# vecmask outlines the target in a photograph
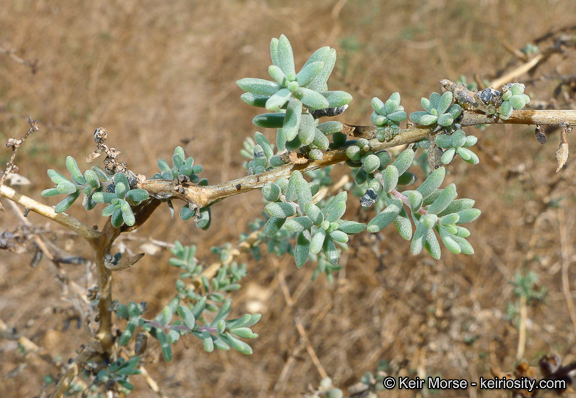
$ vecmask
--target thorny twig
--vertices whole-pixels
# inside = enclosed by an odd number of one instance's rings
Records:
[[[0,53],[7,55],[15,61],[21,64],[30,68],[33,75],[37,72],[39,63],[39,60],[37,59],[31,62],[23,59],[19,57],[15,54],[17,50],[11,49],[5,49],[1,47],[0,48]]]
[[[0,188],[2,187],[7,177],[11,173],[18,173],[18,168],[14,162],[18,149],[31,134],[39,130],[38,125],[38,121],[28,117],[28,121],[30,128],[26,133],[21,139],[9,138],[6,144],[6,147],[12,150],[11,156],[4,173],[0,179]]]

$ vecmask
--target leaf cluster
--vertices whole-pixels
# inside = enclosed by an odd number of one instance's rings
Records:
[[[400,105],[401,98],[399,92],[394,92],[385,103],[375,96],[372,100],[371,104],[374,110],[371,116],[371,121],[377,128],[376,138],[381,142],[386,141],[390,141],[393,137],[399,133],[399,122],[406,120],[407,116],[403,106]]]
[[[336,121],[330,124],[318,123],[312,112],[318,110],[344,107],[353,99],[349,93],[342,91],[328,91],[327,82],[336,62],[336,51],[326,46],[316,51],[304,65],[300,72],[296,73],[292,47],[287,37],[283,35],[278,39],[272,39],[270,48],[272,65],[267,69],[273,81],[255,78],[245,78],[237,81],[237,85],[247,92],[240,97],[249,105],[263,107],[272,112],[259,115],[253,119],[253,123],[261,128],[278,128],[276,144],[279,151],[299,149],[304,146],[309,146],[315,159],[320,157],[320,151],[327,149],[329,144],[327,136],[342,129],[342,125]]]
[[[237,319],[227,319],[231,311],[231,300],[226,298],[227,293],[240,288],[239,282],[246,274],[245,265],[239,266],[235,263],[223,266],[213,279],[202,275],[203,268],[195,259],[196,246],[184,246],[177,241],[171,252],[176,256],[170,259],[170,264],[183,270],[176,284],[177,296],[152,320],[144,319],[145,306],[131,302],[127,305],[123,304],[118,305],[115,312],[119,318],[128,320],[128,324],[119,339],[119,345],[123,346],[130,342],[137,328],[141,328],[151,336],[159,341],[165,360],[169,362],[172,358],[172,345],[184,335],[192,335],[202,340],[205,351],[212,352],[215,347],[221,350],[234,349],[245,354],[252,354],[251,347],[238,338],[255,339],[258,335],[250,329],[260,320],[261,314],[247,314]],[[203,291],[197,291],[194,285],[187,285],[185,280],[200,278]],[[217,313],[210,321],[206,312]]]
[[[440,134],[436,135],[435,140],[436,145],[445,150],[441,159],[443,164],[449,164],[457,153],[460,157],[465,161],[471,164],[479,164],[479,157],[471,150],[468,148],[476,144],[478,138],[472,135],[468,136],[467,137],[464,131],[459,129],[451,134]]]
[[[111,217],[112,225],[117,228],[124,224],[131,226],[135,224],[135,217],[131,207],[138,205],[149,198],[147,191],[140,189],[130,189],[135,182],[130,183],[127,176],[122,173],[117,173],[110,178],[101,168],[94,166],[83,175],[73,157],[69,156],[66,159],[66,166],[71,176],[71,180],[65,177],[54,169],[48,170],[48,174],[56,188],[47,189],[42,192],[42,196],[49,197],[65,193],[67,197],[55,206],[55,213],[61,213],[67,210],[78,198],[83,191],[84,195],[83,204],[87,210],[93,209],[97,203],[105,203],[109,205],[102,212],[103,217]]]
[[[441,95],[435,92],[431,94],[430,99],[422,98],[421,103],[425,110],[411,113],[409,118],[414,122],[426,126],[431,126],[436,125],[446,129],[451,127],[462,113],[462,108],[460,105],[453,103],[453,94],[449,91]]]

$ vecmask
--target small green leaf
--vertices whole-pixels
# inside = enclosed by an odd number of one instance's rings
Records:
[[[207,207],[200,209],[200,216],[198,220],[196,222],[196,226],[202,230],[206,230],[210,227],[211,223],[211,209],[210,207]]]
[[[202,337],[204,344],[204,348],[206,352],[213,352],[214,348],[214,343],[212,337],[206,330],[202,331]]]
[[[454,148],[449,148],[449,149],[445,151],[441,158],[442,163],[445,164],[450,164],[454,157],[456,152],[456,149]]]
[[[287,89],[281,89],[269,98],[266,103],[266,109],[270,111],[279,111],[286,103],[290,98],[293,94]]]
[[[366,172],[366,173],[370,174],[377,170],[380,166],[380,160],[377,155],[371,154],[367,155],[363,160],[363,167]]]
[[[134,334],[138,319],[136,318],[132,318],[128,323],[125,330],[124,331],[121,335],[118,341],[119,346],[124,346],[128,344]]]
[[[332,264],[335,265],[339,262],[338,261],[340,255],[339,251],[333,241],[333,240],[327,237],[324,242],[323,250],[325,255]]]
[[[135,189],[128,191],[126,195],[126,199],[135,205],[139,204],[149,198],[149,195],[147,191],[143,189]]]
[[[82,174],[75,160],[72,156],[68,156],[66,159],[66,166],[72,177],[73,181],[80,185],[82,185],[86,184],[86,181],[82,175]]]
[[[287,83],[287,79],[285,74],[281,69],[281,68],[275,65],[271,65],[270,67],[269,65],[268,71],[270,75],[278,84],[283,85],[285,86]]]
[[[471,199],[457,199],[452,202],[448,207],[437,215],[442,216],[453,213],[456,213],[463,210],[470,209],[474,206],[475,201]]]
[[[305,232],[300,232],[298,235],[294,252],[294,255],[297,267],[300,268],[307,262],[310,249],[310,240],[306,236]]]
[[[56,188],[52,188],[44,190],[41,192],[41,196],[46,197],[51,197],[56,196],[61,194],[59,190]]]
[[[322,69],[324,65],[324,61],[316,61],[305,65],[302,69],[296,76],[296,80],[300,86],[305,86],[309,83],[319,74]]]
[[[59,184],[58,184],[56,188],[60,194],[71,194],[75,193],[78,189],[73,183],[67,181]]]
[[[421,186],[417,188],[417,191],[421,193],[423,198],[425,199],[435,192],[439,188],[443,181],[445,177],[446,170],[444,167],[440,167],[430,174],[427,178],[421,185]]]
[[[419,123],[425,126],[431,125],[437,122],[438,118],[438,116],[427,114],[420,116],[420,120]]]
[[[111,218],[111,225],[112,223],[113,227],[118,228],[122,225],[124,221],[122,216],[122,212],[120,209],[116,209],[112,215]]]
[[[196,211],[191,209],[190,209],[189,205],[184,205],[186,206],[183,206],[179,213],[180,218],[185,221],[186,221],[193,217],[196,213]]]
[[[396,158],[393,164],[397,169],[399,175],[403,174],[412,164],[415,154],[415,152],[411,149],[406,149]]]
[[[296,204],[287,202],[283,203],[278,203],[274,202],[269,204],[265,206],[265,212],[272,217],[285,218],[293,216],[296,212],[297,207]]]
[[[61,213],[67,210],[74,202],[80,195],[81,192],[79,190],[69,195],[60,202],[55,206],[54,211],[57,213]]]
[[[85,173],[85,178],[88,183],[92,188],[96,189],[100,187],[100,179],[99,179],[97,174],[92,170],[87,170]]]
[[[444,127],[447,127],[453,124],[454,122],[454,120],[451,114],[447,113],[445,113],[438,117],[437,124]]]
[[[439,242],[435,234],[433,229],[428,229],[425,244],[426,249],[434,259],[439,260],[441,257],[441,250]]]
[[[428,213],[437,214],[441,213],[445,209],[446,209],[451,202],[457,197],[456,187],[455,184],[451,184],[445,188],[435,201],[428,208]]]
[[[436,135],[435,140],[436,145],[442,148],[446,149],[450,148],[454,145],[452,144],[453,140],[452,136],[445,134],[440,134]]]
[[[192,312],[189,308],[185,306],[180,305],[177,307],[177,311],[179,315],[182,319],[187,327],[191,330],[193,330],[194,329],[196,320]]]
[[[329,102],[324,96],[317,92],[303,87],[301,87],[293,92],[295,97],[302,101],[303,105],[312,110],[324,109],[329,107]]]
[[[318,91],[327,91],[327,82],[331,74],[336,62],[337,55],[336,50],[328,47],[323,47],[315,52],[306,63],[307,64],[313,60],[320,60],[324,62],[324,65],[322,69],[316,77],[308,86],[310,89]]]
[[[379,232],[393,222],[399,214],[402,208],[396,203],[391,203],[380,213],[373,218],[369,223],[367,227],[367,231],[373,233]]]
[[[344,91],[324,91],[320,92],[326,99],[329,102],[327,107],[332,108],[340,107],[349,104],[353,99],[352,95]]]
[[[341,122],[335,121],[329,121],[317,125],[316,128],[321,131],[324,135],[328,135],[333,134],[339,132],[343,129],[343,125]]]
[[[394,164],[391,165],[387,166],[383,173],[383,179],[384,183],[383,188],[384,192],[389,193],[397,187],[399,175],[398,170]]]
[[[347,192],[341,192],[336,196],[331,199],[322,211],[326,220],[330,222],[335,222],[341,218],[345,212],[346,208]]]
[[[440,230],[440,235],[443,243],[446,247],[448,250],[454,254],[460,254],[462,250],[461,249],[460,245],[458,244],[454,238],[455,236],[446,231],[445,228],[441,227]]]
[[[298,217],[287,219],[284,225],[287,230],[291,232],[301,232],[311,228],[313,224],[312,220],[305,216],[301,217]]]
[[[347,234],[356,234],[362,232],[367,228],[366,224],[358,222],[352,221],[339,220],[338,222],[339,226],[338,229],[343,232]]]
[[[236,335],[240,337],[246,338],[253,339],[258,337],[258,334],[254,333],[251,329],[246,327],[241,327],[243,328],[237,328],[231,329],[231,333]]]
[[[418,191],[406,191],[402,193],[408,198],[410,205],[410,207],[413,212],[417,212],[422,206],[423,202],[423,198],[421,193]]]
[[[315,137],[315,130],[316,132],[315,122],[311,114],[303,114],[301,118],[300,125],[300,129],[298,134],[298,138],[299,138],[302,145],[308,145],[312,143]]]
[[[398,217],[394,221],[395,226],[401,237],[406,240],[411,240],[412,236],[412,224],[406,213],[403,208]]]
[[[285,113],[272,113],[270,114],[262,114],[258,115],[253,118],[253,124],[260,127],[265,128],[282,128],[284,123]]]
[[[135,217],[133,212],[128,202],[122,200],[120,207],[122,213],[122,217],[127,226],[133,226],[135,223]]]
[[[216,316],[210,324],[210,326],[214,327],[219,321],[223,320],[227,319],[226,318],[229,314],[231,310],[231,300],[229,299],[224,302],[224,303]]]
[[[337,242],[342,243],[347,243],[349,239],[347,234],[341,231],[337,230],[336,231],[332,231],[330,234],[330,238]]]
[[[292,99],[289,103],[287,107],[285,117],[283,120],[283,125],[278,127],[282,127],[282,131],[287,141],[291,141],[297,136],[301,121],[302,111],[302,102],[296,99]]]
[[[236,84],[243,90],[253,94],[271,96],[277,92],[281,88],[280,84],[266,80],[254,78],[245,78],[237,81]]]
[[[281,35],[278,42],[277,53],[277,59],[278,65],[289,79],[292,80],[295,76],[295,72],[294,57],[292,48],[290,43],[288,39],[285,35]]]
[[[452,92],[448,91],[441,96],[440,101],[437,107],[436,108],[438,112],[439,116],[445,113],[449,108],[452,103],[453,99],[453,95]]]
[[[384,106],[386,114],[390,114],[396,110],[400,105],[401,99],[400,94],[397,92],[392,93]]]
[[[467,210],[458,211],[460,212],[456,213],[459,217],[459,222],[458,220],[457,224],[463,224],[471,222],[475,220],[480,216],[481,212],[479,209],[465,209]]]
[[[264,232],[266,236],[271,237],[275,235],[280,229],[284,224],[286,220],[286,218],[274,217],[270,217],[265,225]]]
[[[264,95],[249,93],[245,93],[241,95],[241,99],[246,103],[251,106],[263,108],[265,108],[267,100],[271,97],[268,95]]]
[[[323,229],[319,229],[317,233],[312,237],[310,244],[310,253],[315,254],[317,254],[322,250],[325,238],[326,238],[326,231]]]
[[[474,250],[471,244],[465,239],[459,236],[452,236],[452,239],[460,246],[461,252],[462,253],[467,255],[471,255],[474,254]]]
[[[423,222],[417,223],[416,230],[414,234],[410,248],[412,255],[416,255],[420,253],[424,247],[425,241],[429,229],[428,229]]]
[[[195,318],[195,319],[199,319],[201,317],[204,310],[206,306],[207,301],[207,297],[203,296],[194,306],[192,309],[192,312]]]

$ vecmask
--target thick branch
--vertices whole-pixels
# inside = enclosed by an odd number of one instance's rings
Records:
[[[0,195],[21,205],[31,211],[57,222],[75,232],[90,242],[96,240],[100,237],[101,233],[93,229],[76,219],[65,213],[56,213],[52,207],[42,204],[31,198],[20,194],[12,189],[4,185],[0,187]]]
[[[326,152],[321,160],[307,160],[300,164],[289,163],[273,170],[259,174],[248,176],[213,186],[190,186],[177,190],[175,185],[172,181],[164,180],[148,180],[141,183],[138,187],[146,190],[154,197],[161,199],[179,199],[193,204],[199,208],[209,206],[226,198],[260,188],[282,177],[287,178],[296,170],[307,172],[343,162],[347,159],[345,148]],[[463,127],[481,124],[497,124],[558,125],[564,123],[576,126],[576,110],[522,110],[513,112],[510,118],[505,120],[466,110],[460,123]],[[377,151],[396,146],[415,142],[427,138],[433,129],[424,126],[412,127],[401,130],[401,133],[388,142],[380,142],[375,139],[376,127],[345,125],[343,132],[352,137],[369,139],[372,151]]]

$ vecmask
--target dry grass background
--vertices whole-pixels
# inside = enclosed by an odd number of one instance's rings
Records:
[[[240,102],[236,79],[267,76],[269,38],[285,33],[292,42],[299,66],[318,47],[329,44],[339,50],[339,60],[331,88],[351,91],[355,98],[352,108],[340,119],[353,124],[368,124],[371,96],[386,97],[399,90],[409,112],[418,109],[420,97],[437,90],[441,78],[457,79],[462,74],[489,78],[514,59],[501,43],[519,48],[550,29],[576,23],[576,4],[572,0],[544,1],[501,0],[453,1],[240,1],[60,1],[4,0],[0,9],[0,47],[16,49],[20,58],[40,61],[37,74],[4,55],[0,56],[0,139],[21,136],[27,129],[26,114],[41,121],[41,129],[18,154],[21,173],[33,181],[20,191],[35,198],[50,185],[44,171],[48,168],[64,169],[64,155],[73,154],[79,160],[92,151],[92,132],[100,125],[110,130],[109,144],[121,150],[131,169],[150,176],[159,157],[169,158],[175,145],[182,145],[202,165],[212,184],[243,176],[239,151],[243,139],[255,131],[250,121],[257,111]],[[299,396],[322,379],[294,325],[300,321],[321,364],[337,386],[348,387],[384,360],[401,374],[477,380],[489,376],[490,365],[511,370],[516,362],[518,331],[506,317],[506,304],[518,301],[510,284],[516,271],[534,271],[549,292],[544,303],[529,307],[525,359],[533,366],[544,353],[555,352],[567,361],[575,360],[574,344],[576,335],[562,291],[562,263],[574,260],[574,163],[570,163],[554,186],[556,133],[544,147],[533,139],[533,130],[523,126],[505,126],[479,132],[481,165],[472,168],[455,161],[448,180],[458,183],[460,197],[473,197],[484,214],[472,227],[475,256],[452,256],[445,251],[439,263],[424,255],[410,256],[408,244],[389,229],[380,237],[363,235],[354,239],[335,283],[331,285],[323,278],[311,283],[312,265],[298,271],[291,260],[266,257],[260,262],[245,256],[249,272],[242,289],[234,295],[237,315],[245,312],[248,303],[259,302],[264,317],[254,330],[262,336],[253,343],[254,354],[247,357],[235,352],[205,353],[198,341],[177,345],[171,365],[159,360],[146,367],[166,396]],[[63,329],[69,304],[42,264],[37,270],[27,266],[31,255],[2,254],[0,261],[0,320],[67,361],[83,339],[81,329]],[[199,245],[198,257],[208,263],[215,259],[208,248],[235,239],[262,210],[258,192],[215,204],[213,226],[203,233],[190,223],[170,221],[167,208],[161,208],[137,236]],[[115,279],[114,290],[119,300],[148,301],[153,314],[170,296],[178,271],[167,266],[168,253],[148,257]],[[4,397],[32,396],[40,392],[42,376],[54,370],[38,359],[23,360],[13,341],[0,340],[0,388]],[[574,60],[557,58],[545,68],[574,75]],[[530,87],[537,99],[549,100],[553,82]],[[439,396],[499,396],[495,392],[470,390],[465,392],[444,391]],[[102,225],[98,216],[74,207],[69,212],[87,222]],[[0,214],[0,230],[15,228],[18,220],[9,212]],[[141,379],[135,378],[138,398],[156,396]],[[66,266],[70,277],[85,283],[83,268]],[[82,255],[83,246],[70,239],[64,243]],[[571,291],[575,289],[576,272],[568,272]],[[545,204],[559,198],[562,210]],[[30,214],[30,220],[43,226],[45,220]],[[562,228],[567,236],[564,246],[559,239]],[[295,305],[287,306],[287,291]],[[351,204],[350,217],[358,216]]]

